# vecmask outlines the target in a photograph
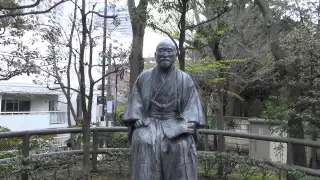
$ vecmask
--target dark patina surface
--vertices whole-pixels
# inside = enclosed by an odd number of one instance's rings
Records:
[[[177,57],[177,52],[173,43],[166,39],[158,44],[155,55],[157,63],[157,66],[152,69],[142,72],[138,78],[131,92],[127,108],[123,117],[123,123],[131,129],[129,137],[131,142],[131,180],[197,180],[197,167],[195,139],[194,132],[196,128],[205,125],[205,118],[200,100],[194,82],[188,74],[176,68],[174,64]]]

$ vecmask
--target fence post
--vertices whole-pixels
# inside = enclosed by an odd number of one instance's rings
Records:
[[[311,154],[312,160],[312,167],[313,169],[317,169],[318,168],[317,165],[317,160],[316,162],[317,156],[317,148],[311,148],[311,152],[312,156]]]
[[[27,158],[29,156],[30,144],[30,137],[29,133],[26,133],[23,138],[23,142],[22,153],[24,158]],[[22,180],[28,180],[28,172],[23,172],[22,176],[21,177]],[[24,164],[22,165],[28,165],[25,163],[28,163],[24,161]]]
[[[218,140],[217,149],[219,153],[223,153],[224,151],[224,138],[223,134],[219,133],[218,136]],[[217,164],[219,164],[218,169],[218,175],[221,176],[223,175],[224,167],[223,159],[220,160],[222,161]]]
[[[293,163],[293,152],[291,151],[293,151],[292,147],[292,143],[290,142],[288,142],[287,145],[287,163],[288,165],[292,165]]]
[[[293,165],[293,151],[292,144],[291,142],[287,142],[287,164],[289,165]],[[287,171],[286,176],[287,180],[296,180],[296,179],[292,174],[292,173]]]
[[[93,142],[92,147],[93,145],[92,150],[93,148],[92,157],[92,171],[97,172],[97,154],[99,142],[98,139],[98,133],[96,129],[93,132]]]

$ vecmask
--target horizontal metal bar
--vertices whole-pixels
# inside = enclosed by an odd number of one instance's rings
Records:
[[[0,138],[6,138],[21,137],[27,134],[31,135],[29,136],[38,135],[48,135],[57,134],[76,133],[80,133],[82,132],[82,128],[59,128],[55,129],[45,129],[37,130],[21,131],[5,132],[1,132],[0,134]],[[128,128],[126,127],[122,127],[122,126],[120,127],[95,127],[91,128],[91,131],[104,132],[127,132]]]
[[[303,172],[308,175],[315,176],[316,176],[320,177],[320,170],[313,169],[300,166],[292,165],[293,169],[296,169],[298,171]]]
[[[308,146],[311,147],[320,148],[320,143],[316,141],[307,140],[292,138],[287,138],[271,136],[255,134],[247,133],[234,132],[230,131],[215,130],[203,129],[199,129],[199,134],[217,135],[221,134],[224,136],[236,137],[243,138],[258,140],[268,141],[279,142],[287,143],[290,142],[293,144],[298,145]]]
[[[223,116],[224,120],[243,120],[245,121],[251,118],[249,117],[243,117],[229,116],[224,116],[224,118]]]
[[[271,136],[255,134],[248,133],[244,133],[228,131],[215,130],[205,129],[199,129],[199,134],[217,135],[221,134],[224,136],[236,137],[243,138],[259,140],[278,142],[281,142],[286,143],[291,142],[292,144],[301,145],[318,148],[320,148],[320,143],[316,141],[307,140],[292,138],[286,138]],[[36,135],[48,135],[57,134],[76,133],[80,133],[82,132],[82,128],[58,128],[56,129],[33,130],[27,131],[2,132],[0,134],[0,138],[4,138],[21,137],[27,134],[31,136]],[[91,131],[104,132],[127,132],[128,128],[126,127],[121,126],[117,127],[95,127],[91,128]]]

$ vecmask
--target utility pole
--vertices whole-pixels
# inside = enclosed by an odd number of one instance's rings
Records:
[[[112,94],[111,85],[111,78],[112,77],[108,76],[107,87],[107,102],[108,102],[110,106],[106,108],[109,108],[110,109],[107,109],[106,120],[108,123],[108,127],[110,127],[113,120],[113,113],[114,107]],[[111,60],[112,52],[112,43],[109,44],[108,59],[108,72],[109,74],[112,70],[112,64]],[[109,110],[109,114],[108,112]]]
[[[102,110],[100,120],[100,126],[106,126],[105,121],[105,114],[106,101],[107,103],[105,96],[105,83],[106,69],[106,65],[107,51],[106,53],[107,46],[106,48],[107,42],[106,43],[107,37],[107,19],[110,18],[115,18],[115,16],[107,16],[108,1],[106,0],[104,2],[104,11],[103,30],[103,41],[102,60],[102,79],[101,94],[101,98]],[[102,138],[99,143],[99,146],[100,148],[107,144]],[[109,65],[110,67],[110,64]],[[101,135],[102,137],[102,134]]]
[[[107,17],[106,19],[107,13],[107,9],[108,5],[107,0],[105,0],[104,9],[104,14],[103,29],[103,43],[102,58],[102,77],[105,77],[106,70],[105,65],[106,67],[106,58],[107,54],[106,49],[107,29]],[[106,102],[105,93],[105,78],[102,78],[101,96],[102,100],[102,114],[100,122],[105,120],[105,106]]]

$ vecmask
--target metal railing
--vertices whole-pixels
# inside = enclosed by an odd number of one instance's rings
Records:
[[[288,151],[288,157],[287,164],[291,166],[297,170],[305,173],[309,175],[320,176],[320,171],[314,169],[298,166],[293,165],[292,148],[293,144],[297,145],[308,146],[314,148],[320,148],[320,143],[316,141],[306,140],[291,138],[286,138],[270,136],[254,134],[224,131],[219,130],[199,129],[198,132],[200,134],[212,135],[216,135],[220,138],[224,138],[225,136],[234,137],[244,138],[257,140],[278,142],[287,143]],[[48,129],[40,130],[24,131],[8,132],[4,132],[0,133],[0,139],[5,138],[10,138],[19,137],[23,139],[22,153],[25,158],[29,157],[30,140],[30,136],[39,135],[51,135],[56,134],[77,133],[81,133],[83,128],[62,128],[60,129]],[[99,143],[98,134],[101,132],[127,132],[128,128],[126,127],[95,127],[90,129],[93,134],[93,140],[91,152],[92,156],[92,169],[95,170],[97,169],[97,155],[100,154],[106,153],[106,149],[102,148],[99,148]],[[55,152],[50,153],[40,154],[34,156],[45,156],[64,155],[83,154],[83,150],[73,150],[69,151]],[[5,163],[10,159],[0,159],[0,163]],[[27,174],[23,174],[23,179],[28,178]],[[218,144],[218,146],[224,146],[224,144]],[[218,148],[220,151],[224,148]]]

